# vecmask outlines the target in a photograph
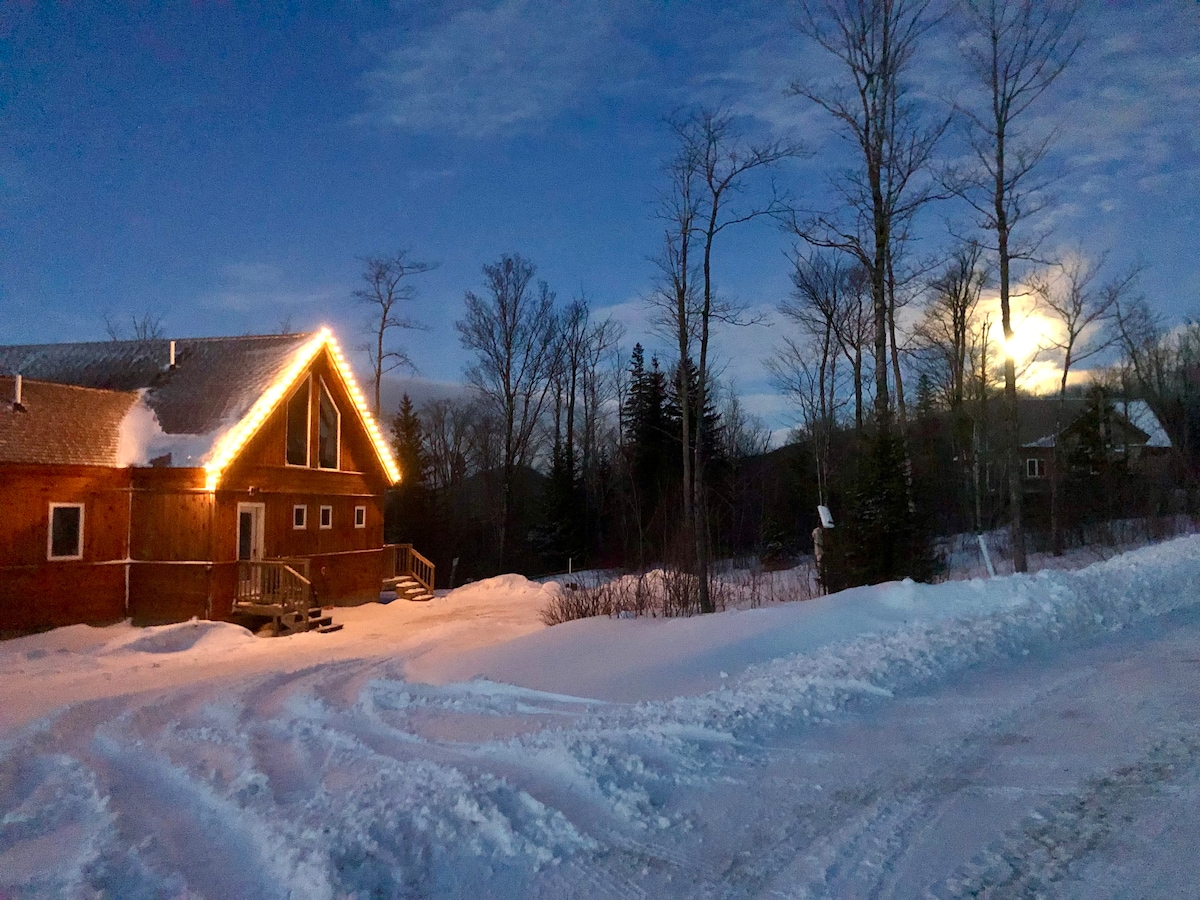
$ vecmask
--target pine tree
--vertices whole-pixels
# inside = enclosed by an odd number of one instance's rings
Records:
[[[830,561],[831,566],[845,566],[842,572],[830,572],[831,580],[845,586],[874,584],[908,577],[918,581],[931,581],[941,569],[929,537],[921,525],[922,517],[912,507],[910,486],[904,473],[905,451],[901,437],[892,429],[882,429],[867,441],[846,525],[834,531],[838,552]]]
[[[710,381],[705,392],[705,403],[703,413],[703,458],[707,464],[717,463],[723,452],[723,444],[720,433],[720,415],[716,410],[713,398],[716,393]],[[678,364],[671,373],[670,389],[667,393],[664,414],[667,429],[674,437],[675,448],[679,448],[680,420],[681,416],[679,381],[681,368]],[[688,380],[688,395],[691,406],[691,419],[694,423],[702,418],[696,402],[699,395],[698,373],[692,360],[683,361],[682,368]],[[695,429],[692,433],[693,446],[688,449],[694,454]]]
[[[543,496],[541,522],[531,533],[532,542],[547,564],[553,568],[566,567],[568,559],[573,560],[576,568],[585,562],[585,536],[586,496],[573,459],[563,443],[559,443],[552,450],[551,468]]]
[[[633,349],[630,367],[630,388],[623,412],[624,441],[631,478],[631,502],[639,536],[639,556],[644,564],[647,551],[661,551],[661,546],[650,545],[652,524],[658,519],[666,487],[678,478],[678,459],[677,442],[666,414],[667,398],[666,375],[660,368],[656,358],[652,358],[649,369],[645,366],[644,351],[639,342]]]
[[[392,421],[392,444],[401,473],[401,482],[388,493],[385,516],[385,536],[389,542],[410,542],[423,545],[431,538],[433,513],[428,481],[430,471],[428,459],[423,443],[423,435],[420,420],[408,395],[404,393],[398,411]]]
[[[423,486],[427,483],[429,471],[428,458],[424,448],[422,426],[409,396],[405,393],[402,397],[399,409],[392,422],[393,447],[402,476],[402,483],[415,486]]]

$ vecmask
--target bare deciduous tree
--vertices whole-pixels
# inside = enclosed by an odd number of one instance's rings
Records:
[[[147,311],[140,317],[134,315],[130,316],[132,340],[143,342],[161,339],[165,336],[161,318]],[[105,312],[104,317],[105,329],[111,341],[118,341],[126,339],[124,329]]]
[[[1032,258],[1037,240],[1018,242],[1013,233],[1017,226],[1044,207],[1047,181],[1040,173],[1053,135],[1032,137],[1022,133],[1017,125],[1066,67],[1079,45],[1073,25],[1081,0],[962,0],[960,7],[967,35],[960,45],[981,94],[978,104],[961,109],[967,125],[973,166],[951,172],[945,182],[954,193],[966,200],[977,213],[980,227],[994,235],[998,264],[1002,327],[1007,342],[1013,333],[1010,299],[1012,261]],[[1005,426],[1004,445],[1008,474],[1014,571],[1027,571],[1023,516],[1023,481],[1018,463],[1019,437],[1015,360],[1005,356]]]
[[[771,432],[760,417],[752,414],[743,405],[734,386],[730,384],[722,393],[722,402],[720,406],[721,432],[723,451],[726,458],[735,462],[754,456],[765,454],[770,450],[772,438]]]
[[[838,62],[844,76],[831,86],[796,82],[791,92],[810,100],[830,114],[861,155],[861,167],[845,174],[834,184],[843,201],[843,210],[792,219],[795,232],[812,245],[840,249],[854,256],[870,275],[874,332],[875,420],[886,429],[890,413],[888,377],[889,311],[893,295],[895,240],[920,208],[935,196],[931,179],[922,179],[948,122],[926,120],[908,92],[903,80],[923,35],[934,22],[929,0],[810,0],[803,5],[799,29]]]
[[[554,306],[555,296],[544,281],[534,281],[536,267],[518,254],[504,254],[497,263],[483,266],[486,289],[484,296],[468,291],[465,296],[466,314],[456,325],[463,347],[476,353],[476,363],[467,369],[467,379],[487,411],[498,419],[502,434],[502,474],[497,553],[502,566],[507,558],[507,535],[517,469],[530,463],[534,436],[549,396],[551,378],[555,370],[557,322]]]
[[[976,312],[987,277],[987,272],[982,261],[982,247],[976,242],[968,240],[954,250],[949,260],[929,283],[930,297],[916,331],[916,336],[922,370],[930,376],[947,407],[953,412],[959,412],[965,401],[970,370],[971,344]]]
[[[585,481],[590,479],[596,455],[603,404],[613,397],[616,388],[615,373],[604,367],[603,362],[615,347],[622,333],[621,325],[610,318],[593,322],[591,307],[585,296],[572,301],[560,317],[555,423],[556,437],[561,439],[565,456],[572,470],[577,466]]]
[[[1062,328],[1060,335],[1052,341],[1051,347],[1062,354],[1062,371],[1060,379],[1060,396],[1065,395],[1069,374],[1073,367],[1107,350],[1119,337],[1107,327],[1115,320],[1119,303],[1133,286],[1141,271],[1140,266],[1135,266],[1099,285],[1095,283],[1106,261],[1105,254],[1093,263],[1088,261],[1080,252],[1075,252],[1070,259],[1058,265],[1059,277],[1055,279],[1043,271],[1030,279],[1031,288],[1043,310],[1049,312]]]
[[[853,271],[843,263],[842,254],[831,255],[815,252],[806,256],[795,250],[793,261],[791,297],[780,304],[780,312],[800,327],[801,339],[785,336],[782,349],[766,364],[777,385],[792,397],[801,412],[804,427],[813,446],[820,503],[827,503],[830,474],[830,449],[838,413],[847,401],[841,395],[841,381],[838,376],[838,361],[843,355],[861,367],[861,346],[857,348],[857,361],[846,341],[846,335],[852,333],[855,321],[861,317],[861,293],[853,290]],[[856,386],[856,414],[861,416],[861,374],[858,370]]]
[[[367,285],[353,292],[355,298],[371,308],[372,316],[367,332],[370,341],[362,348],[368,351],[372,368],[374,412],[379,416],[381,403],[381,384],[383,375],[399,367],[413,367],[410,358],[402,348],[387,346],[387,337],[391,331],[419,329],[423,326],[401,313],[401,306],[415,298],[415,287],[406,280],[412,276],[425,273],[435,268],[437,264],[410,260],[408,250],[401,249],[392,257],[367,257],[363,259],[363,280]]]
[[[678,391],[681,414],[682,480],[684,511],[695,563],[701,613],[713,612],[708,582],[710,532],[703,469],[703,416],[693,416],[694,410],[703,410],[710,373],[710,339],[713,323],[744,324],[743,308],[716,295],[712,253],[718,237],[728,228],[783,211],[783,204],[773,191],[770,201],[760,204],[742,202],[751,175],[800,152],[797,145],[779,141],[751,142],[744,137],[729,112],[701,109],[671,122],[678,150],[666,167],[669,187],[660,200],[658,216],[666,222],[663,250],[657,260],[662,277],[659,286],[649,299],[662,313],[676,341],[680,357]],[[693,361],[697,396],[691,396],[687,363]]]
[[[468,438],[472,412],[469,404],[463,400],[438,399],[425,402],[420,411],[421,427],[425,450],[430,466],[430,485],[436,490],[443,490],[461,483],[468,476]]]

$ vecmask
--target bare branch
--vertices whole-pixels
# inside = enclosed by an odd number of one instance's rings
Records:
[[[400,249],[393,257],[366,257],[362,259],[363,267],[362,277],[366,286],[353,292],[354,298],[372,309],[372,319],[365,332],[370,340],[361,348],[367,350],[372,364],[374,387],[374,412],[379,415],[382,376],[398,367],[415,368],[406,352],[401,348],[386,346],[386,338],[393,330],[419,330],[425,327],[401,313],[401,306],[414,300],[417,289],[406,280],[412,276],[426,273],[436,268],[438,264],[411,260],[408,250]]]

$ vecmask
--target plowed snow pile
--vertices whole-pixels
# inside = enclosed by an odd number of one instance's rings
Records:
[[[1111,886],[1080,849],[1078,867],[1058,855],[1019,872],[1005,859],[1038,844],[1029,815],[1041,814],[1062,847],[1094,847],[1105,835],[1071,839],[1071,828],[1116,795],[1133,816],[1165,771],[1192,773],[1200,742],[1163,687],[1129,708],[1113,738],[1080,737],[1084,759],[1069,783],[1014,788],[973,817],[994,827],[960,861],[943,848],[932,873],[896,854],[936,825],[912,826],[922,787],[959,768],[970,782],[977,742],[997,739],[1020,718],[997,713],[1007,702],[1031,717],[1021,679],[1065,679],[1087,647],[1133,647],[1135,631],[1172,629],[1182,678],[1200,626],[1200,537],[1136,551],[1083,570],[927,586],[899,582],[812,601],[683,620],[589,620],[546,629],[537,620],[551,587],[510,575],[466,587],[425,605],[392,603],[336,612],[344,632],[264,641],[226,624],[193,623],[146,630],[72,628],[0,644],[0,897],[269,897],[915,896],[913,884],[945,896],[1035,896],[1042,885],[1078,876]],[[871,772],[816,771],[854,746],[880,761],[926,739],[940,743],[894,765],[878,762],[878,786],[849,802]],[[1153,656],[1090,659],[1093,675],[1107,665],[1126,674],[1110,695],[1161,687]],[[955,711],[913,730],[896,718],[921,696]],[[1103,678],[1071,675],[1075,702]],[[1084,812],[1046,797],[1098,797]],[[1125,780],[1096,780],[1130,754]],[[875,717],[866,732],[842,732],[857,715]],[[950,738],[952,721],[976,737]],[[1007,673],[986,689],[987,672]]]

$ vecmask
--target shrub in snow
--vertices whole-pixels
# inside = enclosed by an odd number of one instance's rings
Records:
[[[666,567],[605,580],[597,579],[556,595],[542,612],[542,619],[548,626],[595,616],[625,617],[677,617],[694,615],[700,613],[697,577],[678,568]],[[786,571],[736,570],[709,576],[709,594],[717,611],[731,608],[755,608],[782,601],[811,599],[816,593],[813,572],[809,565]]]

